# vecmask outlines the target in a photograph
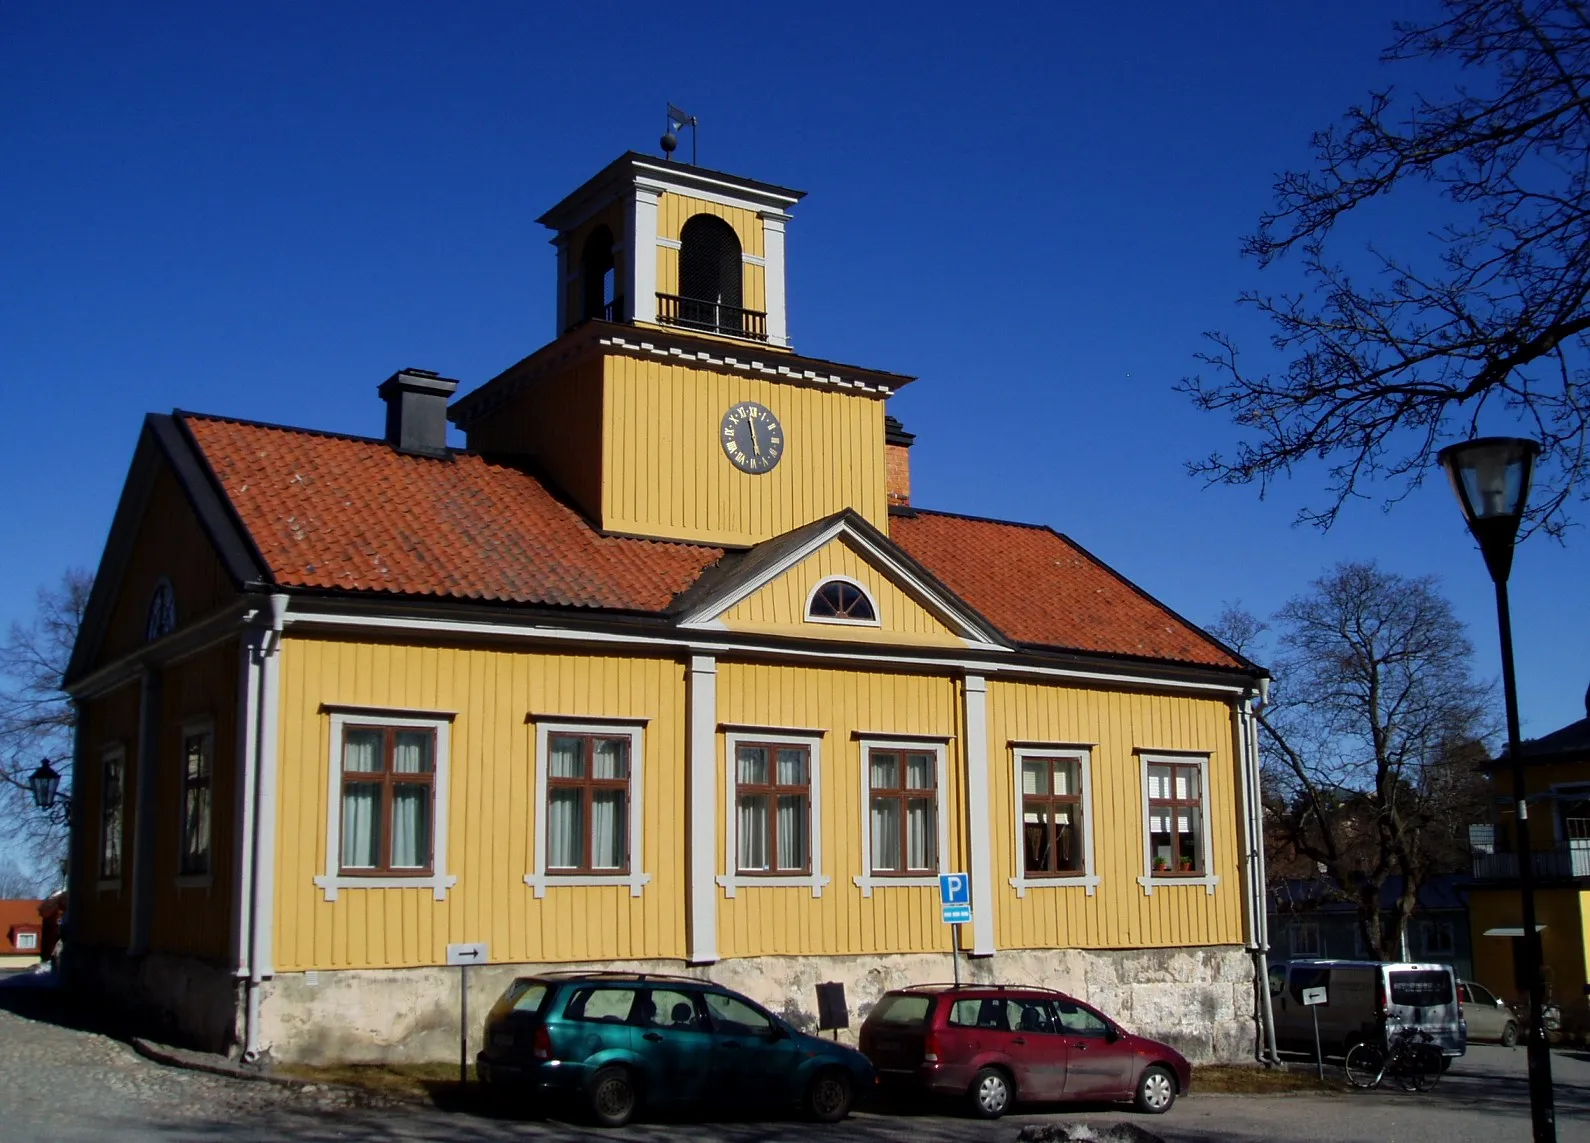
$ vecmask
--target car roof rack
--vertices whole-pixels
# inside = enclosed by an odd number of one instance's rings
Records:
[[[953,991],[1020,991],[1039,992],[1051,995],[1070,997],[1066,992],[1044,986],[1023,984],[969,982],[924,982],[907,985],[894,991],[917,991],[928,990]]]
[[[574,970],[570,969],[528,974],[524,979],[537,979],[563,981],[587,979],[597,980],[664,981],[697,984],[710,984],[714,982],[702,977],[632,970]]]

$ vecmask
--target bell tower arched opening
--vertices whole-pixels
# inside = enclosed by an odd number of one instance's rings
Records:
[[[622,300],[617,293],[616,265],[612,232],[605,225],[596,227],[586,239],[581,257],[582,303],[581,319],[597,318],[609,321],[618,321],[624,318]]]
[[[678,325],[736,336],[744,335],[745,312],[742,302],[742,252],[739,238],[729,224],[714,215],[700,214],[687,219],[680,233]]]

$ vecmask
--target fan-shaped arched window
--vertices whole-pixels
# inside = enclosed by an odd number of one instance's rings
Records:
[[[735,335],[742,334],[742,262],[740,241],[732,227],[715,215],[692,216],[681,229],[679,264],[679,324]]]
[[[848,579],[832,578],[820,583],[810,596],[807,606],[807,619],[812,621],[873,624],[877,623],[877,611],[871,596],[858,584]]]
[[[587,238],[581,255],[582,304],[581,319],[596,318],[612,321],[621,320],[621,301],[616,294],[616,273],[612,232],[605,226],[597,226]]]

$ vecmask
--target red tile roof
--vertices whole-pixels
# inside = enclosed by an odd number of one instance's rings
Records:
[[[179,415],[277,583],[282,586],[660,613],[725,555],[723,549],[679,542],[604,536],[532,475],[464,452],[442,459],[401,454],[382,441],[191,414]],[[920,511],[915,516],[890,518],[890,538],[1011,639],[1031,645],[1224,667],[1244,666],[1203,634],[1058,534],[1042,527]]]
[[[381,441],[185,414],[183,420],[279,585],[650,612],[658,612],[724,554],[721,549],[683,543],[605,537],[526,472],[467,454],[438,459],[401,454]]]
[[[1223,667],[1244,666],[1209,637],[1136,588],[1065,537],[1045,527],[918,510],[914,516],[891,516],[890,538],[999,629],[1018,642],[1072,650],[1136,656]]]

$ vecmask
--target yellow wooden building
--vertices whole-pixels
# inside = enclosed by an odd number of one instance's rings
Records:
[[[951,977],[951,930],[940,921],[937,875],[969,874],[974,918],[960,935],[969,977],[1047,983],[1091,998],[1137,1030],[1176,1041],[1194,1058],[1242,1056],[1254,1045],[1254,958],[1263,951],[1263,903],[1252,707],[1264,674],[1050,528],[927,511],[909,499],[910,436],[886,411],[909,377],[798,354],[786,323],[784,243],[798,191],[626,153],[542,217],[556,236],[558,323],[553,341],[456,401],[456,381],[409,369],[381,384],[386,431],[368,439],[182,412],[146,418],[67,680],[79,706],[68,971],[188,1041],[279,1058],[447,1058],[456,1051],[456,978],[448,947],[483,943],[489,967],[471,975],[481,1004],[526,966],[619,964],[705,973],[809,1023],[818,980],[842,980],[857,1014],[889,986]],[[468,449],[447,448],[445,417],[464,431]]]
[[[1564,1032],[1581,1037],[1590,1033],[1590,695],[1586,693],[1586,717],[1541,738],[1523,743],[1520,756],[1524,759],[1536,906],[1548,1000],[1561,1010]],[[1527,1011],[1527,986],[1518,973],[1523,932],[1512,767],[1505,756],[1492,764],[1489,773],[1498,819],[1472,830],[1474,882],[1468,891],[1475,980],[1509,1000],[1519,1012]]]

